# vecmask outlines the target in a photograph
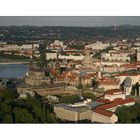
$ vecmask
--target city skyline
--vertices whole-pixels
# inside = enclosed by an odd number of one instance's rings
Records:
[[[131,25],[140,25],[140,18],[137,16],[101,16],[65,16],[0,16],[0,26],[13,26],[11,25],[17,26],[21,26],[25,25],[32,26],[84,26],[90,27],[101,26],[115,26],[128,24]]]

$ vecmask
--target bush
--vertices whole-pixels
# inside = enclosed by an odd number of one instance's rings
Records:
[[[83,93],[82,95],[85,99],[89,99],[88,98],[94,101],[96,100],[96,99],[95,95],[89,92],[87,93]]]
[[[59,102],[62,103],[72,103],[76,102],[80,100],[78,96],[76,95],[73,95],[69,96],[63,96],[59,98]]]
[[[17,94],[10,91],[6,89],[0,89],[0,97],[6,99],[14,99],[15,98]]]

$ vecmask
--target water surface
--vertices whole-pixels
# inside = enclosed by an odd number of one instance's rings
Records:
[[[0,78],[15,78],[25,76],[25,75],[28,71],[29,69],[28,65],[22,64],[0,64]]]

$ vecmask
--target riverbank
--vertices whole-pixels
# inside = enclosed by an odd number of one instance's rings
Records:
[[[5,64],[3,65],[8,64],[30,64],[30,62],[26,61],[8,61],[10,62],[6,61],[8,62],[0,62],[0,64]]]

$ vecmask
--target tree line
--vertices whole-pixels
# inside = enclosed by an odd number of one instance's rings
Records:
[[[136,103],[132,106],[126,106],[118,107],[116,111],[115,112],[118,117],[118,123],[140,123],[140,103]]]
[[[47,103],[44,103],[44,99],[41,97],[37,97],[39,96],[32,97],[28,95],[26,99],[27,100],[21,99],[17,99],[18,95],[9,91],[2,90],[1,92],[0,90],[0,123],[56,123],[57,121],[55,117],[55,114],[53,113],[53,109],[51,105]]]

